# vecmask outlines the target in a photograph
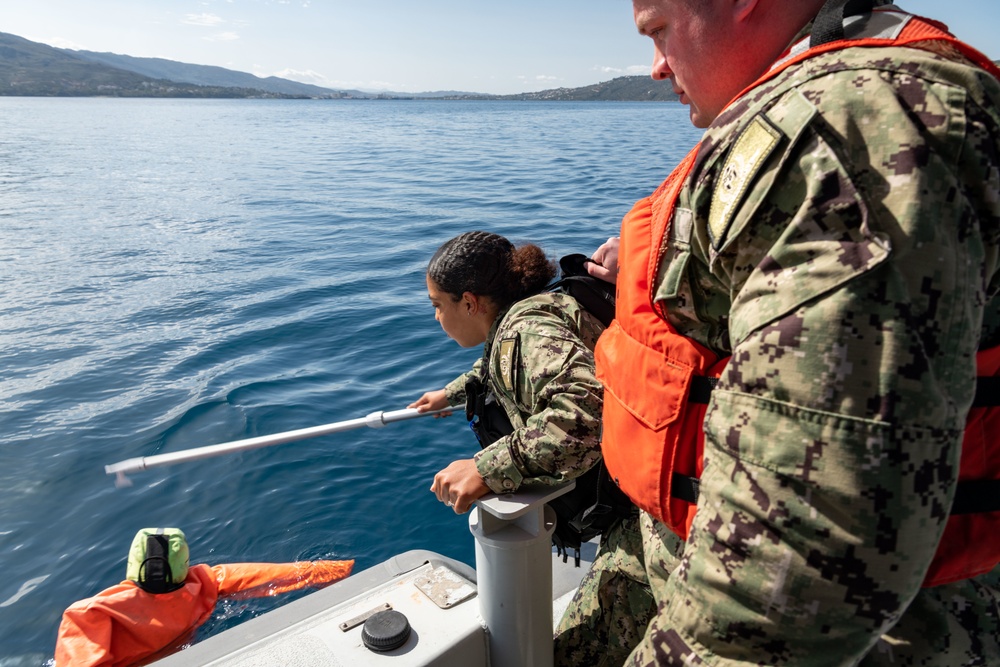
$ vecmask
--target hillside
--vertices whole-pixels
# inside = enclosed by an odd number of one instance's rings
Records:
[[[335,90],[274,77],[262,78],[246,73],[213,66],[196,65],[155,58],[141,58],[115,54],[65,50],[70,55],[158,79],[207,86],[256,88],[279,94],[304,96],[316,98],[441,99],[491,99],[514,100],[582,101],[618,100],[641,101],[676,101],[677,97],[667,83],[654,81],[648,76],[621,77],[608,81],[580,88],[562,88],[530,93],[498,96],[457,91],[438,91],[419,93],[382,92],[376,93],[353,90]]]
[[[656,82],[646,76],[623,77],[579,88],[561,88],[531,93],[500,96],[456,91],[409,93],[388,92],[376,93],[353,90],[334,90],[274,77],[262,78],[249,74],[219,67],[190,64],[155,58],[140,58],[117,54],[59,49],[0,32],[0,95],[33,96],[204,97],[242,98],[246,97],[390,99],[452,99],[576,101],[656,101],[677,99],[667,83]]]
[[[359,91],[338,91],[275,77],[262,78],[251,74],[214,66],[196,65],[156,58],[141,58],[124,55],[86,51],[62,50],[66,53],[87,61],[98,63],[152,78],[202,86],[227,87],[258,89],[272,93],[283,95],[325,98],[362,97],[371,96]]]
[[[625,76],[579,88],[559,88],[529,93],[498,95],[452,91],[440,91],[419,93],[375,92],[330,89],[275,77],[260,78],[251,74],[213,66],[197,65],[156,58],[141,58],[117,54],[59,49],[0,31],[0,95],[31,96],[88,96],[244,98],[409,99],[557,101],[678,101],[668,82],[657,82],[646,76]]]
[[[678,97],[673,91],[669,81],[656,81],[648,76],[624,76],[607,81],[579,88],[561,88],[531,93],[501,96],[496,99],[523,100],[591,101],[678,101]]]
[[[656,81],[648,76],[623,76],[607,81],[577,88],[555,88],[536,92],[505,95],[487,95],[471,93],[443,93],[436,97],[440,99],[538,101],[678,101],[678,96],[674,94],[670,82]],[[431,97],[430,93],[421,97]]]
[[[235,87],[201,86],[158,79],[82,59],[58,49],[5,33],[0,33],[0,95],[29,96],[109,96],[132,97],[273,97],[278,95],[255,89]]]

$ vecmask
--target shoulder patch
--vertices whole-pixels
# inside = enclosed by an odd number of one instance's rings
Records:
[[[779,144],[782,133],[761,116],[757,116],[738,138],[729,153],[720,173],[713,193],[709,216],[709,230],[713,246],[717,248],[721,247],[735,210],[750,184],[759,171],[762,165]]]
[[[519,337],[516,335],[512,337],[502,339],[498,348],[499,354],[499,361],[500,379],[505,389],[510,392],[514,391],[516,377],[517,361],[517,350]]]

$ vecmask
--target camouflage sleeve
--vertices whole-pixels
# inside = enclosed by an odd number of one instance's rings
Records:
[[[456,407],[460,407],[464,405],[466,400],[466,383],[471,379],[475,377],[479,377],[482,359],[480,358],[474,363],[473,368],[450,382],[445,387],[445,392],[450,406]]]
[[[918,591],[951,506],[965,414],[972,400],[974,363],[987,284],[995,280],[1000,204],[997,199],[1000,136],[996,112],[969,101],[960,87],[932,88],[916,79],[902,89],[885,90],[877,73],[867,78],[851,72],[823,80],[824,87],[769,112],[769,120],[791,138],[774,169],[756,181],[715,248],[714,276],[728,275],[733,286],[729,328],[734,352],[705,417],[705,467],[698,510],[677,576],[669,579],[654,642],[680,664],[714,664],[856,664],[898,620]],[[845,102],[845,113],[813,122],[790,107],[825,98]]]
[[[496,493],[515,491],[525,481],[547,484],[558,484],[577,477],[595,464],[600,458],[599,440],[603,390],[596,378],[592,351],[564,328],[541,316],[526,315],[517,329],[519,354],[512,377],[513,387],[507,391],[491,363],[491,381],[496,380],[501,392],[501,401],[509,411],[514,407],[520,420],[511,420],[518,428],[509,436],[502,438],[476,455],[477,467],[487,485]],[[502,330],[497,339],[506,335]]]

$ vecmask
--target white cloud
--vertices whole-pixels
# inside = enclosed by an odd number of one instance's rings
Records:
[[[305,71],[292,69],[285,69],[269,75],[267,74],[258,74],[258,76],[273,76],[303,83],[326,87],[330,87],[330,82],[321,74],[312,70]]]
[[[266,71],[258,65],[253,65],[253,75],[263,78],[274,76],[299,82],[337,90],[351,89],[372,92],[388,91],[401,92],[412,92],[412,86],[385,81],[369,80],[365,81],[355,80],[348,81],[330,79],[320,73],[313,70],[298,70],[290,68],[275,72]]]
[[[404,84],[398,84],[388,81],[370,80],[366,82],[332,82],[339,85],[332,86],[338,88],[354,88],[366,91],[414,92],[412,85]]]
[[[650,70],[649,65],[632,65],[624,68],[607,66],[594,66],[594,70],[604,74],[614,74],[618,75],[622,74],[631,75],[641,75],[648,74]]]
[[[36,39],[25,37],[27,39],[31,39],[51,46],[57,48],[75,50],[88,50],[85,46],[70,40],[58,37],[45,39]]]
[[[532,76],[524,75],[519,75],[514,78],[522,84],[532,87],[539,85],[542,85],[552,87],[558,82],[563,81],[561,77],[550,75],[536,75]]]
[[[206,13],[200,14],[188,14],[185,16],[184,23],[189,25],[193,25],[211,27],[219,25],[226,22],[222,18],[217,15]]]

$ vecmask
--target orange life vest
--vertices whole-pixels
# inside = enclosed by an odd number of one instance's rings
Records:
[[[696,489],[690,486],[702,473],[703,435],[702,425],[708,401],[690,402],[693,383],[698,393],[707,394],[697,383],[718,377],[729,357],[721,359],[704,346],[679,334],[652,306],[652,287],[656,272],[659,249],[679,191],[695,157],[696,149],[689,154],[656,193],[638,202],[623,220],[620,240],[615,319],[599,339],[595,351],[597,376],[604,386],[602,451],[607,469],[616,482],[638,507],[658,518],[684,539],[695,513]]]
[[[59,629],[55,653],[55,667],[125,667],[171,648],[176,648],[210,618],[218,597],[262,597],[329,583],[348,576],[353,568],[354,560],[344,561],[312,561],[289,563],[243,563],[209,566],[204,564],[191,566],[183,586],[171,592],[159,594],[148,593],[128,579],[90,598],[76,602],[65,611]]]
[[[704,447],[703,422],[711,389],[728,361],[700,344],[677,333],[653,304],[653,289],[662,246],[680,192],[689,176],[700,146],[695,146],[654,194],[638,202],[623,219],[620,240],[616,318],[599,340],[595,351],[598,377],[604,385],[602,452],[610,474],[636,505],[657,518],[685,540],[695,513]],[[1000,535],[1000,434],[1000,406],[983,404],[970,410],[963,444],[956,501],[924,586],[939,585],[989,572],[1000,562],[1000,547],[995,540],[981,539],[985,535]],[[900,46],[935,40],[951,43],[967,58],[1000,80],[1000,70],[986,57],[948,34],[940,24],[911,16],[899,34],[891,38],[867,38],[833,41],[790,56],[746,89],[752,89],[795,63],[825,52],[856,46]],[[976,354],[981,398],[986,384],[992,382],[992,395],[1000,394],[1000,346]]]

